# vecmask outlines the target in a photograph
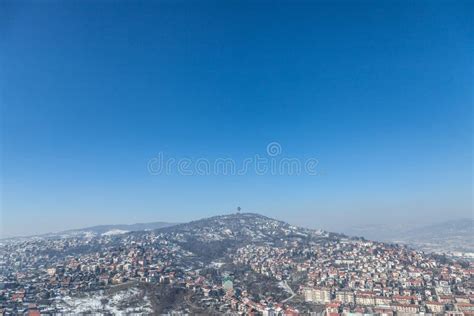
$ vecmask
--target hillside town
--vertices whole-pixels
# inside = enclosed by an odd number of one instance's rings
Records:
[[[0,247],[0,315],[50,315],[60,313],[87,313],[114,314],[118,313],[163,314],[225,313],[267,315],[292,315],[313,313],[317,315],[406,315],[419,314],[474,315],[474,266],[472,262],[452,260],[443,256],[428,254],[405,247],[295,227],[257,214],[237,214],[217,217],[151,231],[96,235],[88,234],[59,238],[34,237],[2,241]]]

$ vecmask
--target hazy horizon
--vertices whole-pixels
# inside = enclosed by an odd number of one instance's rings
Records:
[[[387,223],[435,223],[451,219],[472,218],[472,103],[473,99],[472,26],[473,1],[446,2],[303,2],[293,6],[289,2],[193,3],[184,6],[171,2],[88,2],[87,7],[76,1],[40,2],[5,1],[0,11],[1,157],[1,189],[0,236],[29,235],[104,224],[148,222],[182,222],[230,212],[240,205],[244,211],[253,212],[299,225],[336,231],[355,225]]]
[[[320,225],[308,224],[304,222],[293,221],[283,218],[276,217],[256,211],[252,211],[246,212],[245,210],[241,213],[252,213],[265,216],[288,223],[292,225],[313,229],[322,229],[331,232],[347,234],[352,236],[355,228],[359,228],[375,226],[379,225],[383,227],[387,225],[414,227],[422,227],[437,224],[442,224],[447,222],[473,219],[468,217],[463,218],[461,217],[456,218],[438,219],[440,220],[433,219],[430,221],[422,222],[420,221],[407,223],[405,222],[396,223],[390,222],[390,224],[387,223],[387,219],[375,222],[343,223],[340,225],[322,224]],[[1,235],[0,239],[5,238],[26,237],[51,233],[57,233],[72,230],[76,230],[101,226],[127,225],[144,224],[160,222],[171,224],[180,224],[217,216],[237,214],[236,210],[229,210],[231,211],[212,214],[202,217],[189,218],[189,219],[181,221],[152,220],[146,221],[124,222],[112,222],[92,223],[81,225],[72,225],[58,229],[48,230],[44,227],[36,232],[32,232],[23,234]],[[360,236],[364,238],[368,236]]]

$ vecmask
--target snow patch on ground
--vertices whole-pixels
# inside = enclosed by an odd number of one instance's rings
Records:
[[[90,231],[86,231],[85,233],[84,231],[84,238],[92,238],[96,236],[96,235],[95,233]]]
[[[79,297],[73,297],[67,296],[57,300],[56,307],[64,313],[73,314],[108,314],[119,315],[142,314],[152,313],[151,304],[147,296],[142,295],[141,290],[134,288],[130,289],[124,290],[108,295],[101,292]]]
[[[124,234],[128,232],[127,230],[113,229],[104,233],[102,233],[102,236],[106,236],[117,235]]]

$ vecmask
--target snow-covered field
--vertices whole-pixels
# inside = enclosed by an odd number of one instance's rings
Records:
[[[114,293],[109,295],[99,292],[82,297],[71,297],[67,296],[61,299],[56,302],[56,307],[65,314],[93,314],[98,315],[102,314],[127,315],[140,314],[140,315],[152,313],[151,304],[147,296],[143,296],[140,290],[135,288],[131,288]]]

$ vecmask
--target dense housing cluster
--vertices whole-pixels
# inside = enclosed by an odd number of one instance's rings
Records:
[[[443,257],[432,256],[403,247],[361,240],[341,239],[306,246],[296,241],[290,242],[283,247],[277,247],[268,245],[256,247],[248,246],[239,249],[233,257],[235,262],[247,265],[256,272],[281,280],[292,280],[295,274],[302,274],[305,282],[297,285],[298,291],[306,301],[326,305],[329,313],[376,313],[380,314],[407,313],[432,313],[467,314],[474,311],[473,299],[474,271],[473,267],[466,263],[452,262]]]

